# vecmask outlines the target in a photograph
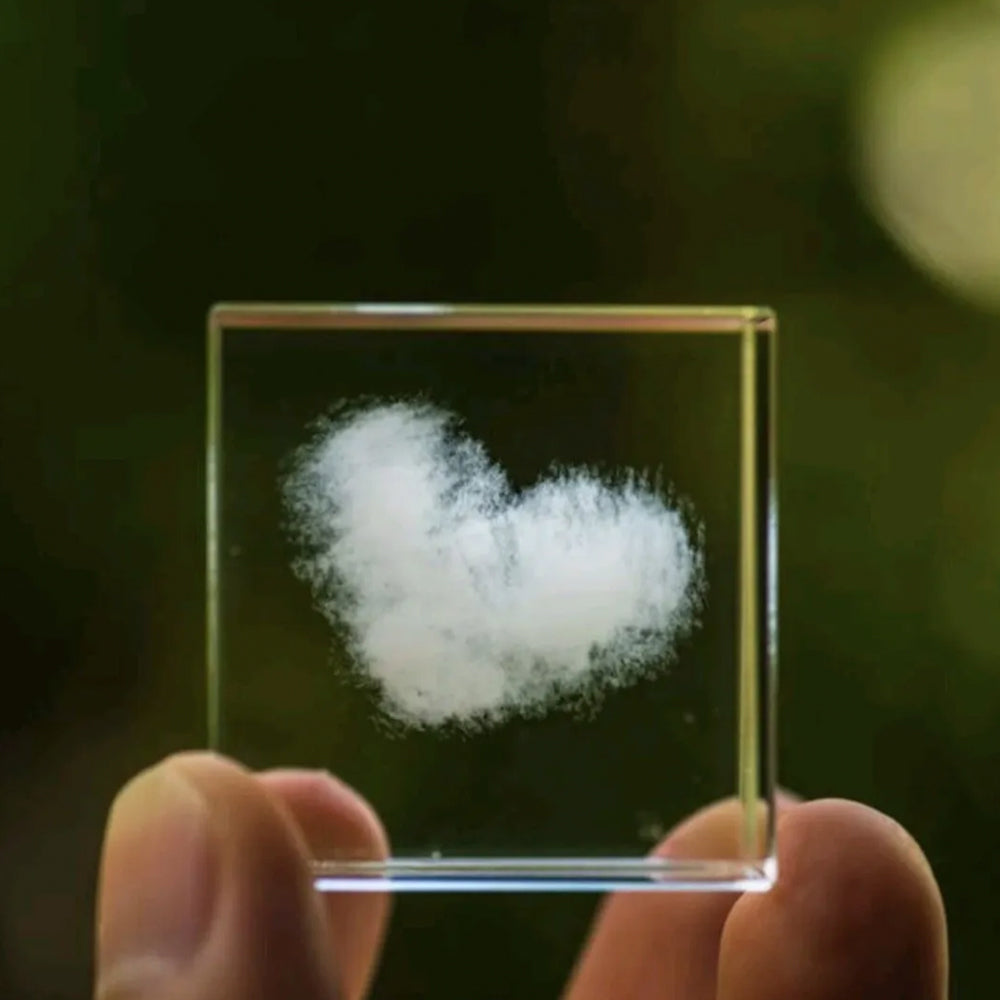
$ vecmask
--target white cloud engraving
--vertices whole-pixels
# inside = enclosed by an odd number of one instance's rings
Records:
[[[312,440],[297,451],[283,488],[292,534],[301,550],[294,569],[312,588],[319,608],[328,620],[347,631],[354,664],[378,690],[383,713],[398,724],[422,728],[451,724],[475,731],[518,715],[536,715],[568,700],[594,703],[602,694],[664,669],[672,658],[676,640],[694,625],[704,590],[701,550],[680,512],[664,501],[647,477],[628,471],[612,481],[584,468],[555,468],[530,488],[517,493],[481,445],[463,433],[455,416],[424,403],[393,402],[354,409],[323,422]]]

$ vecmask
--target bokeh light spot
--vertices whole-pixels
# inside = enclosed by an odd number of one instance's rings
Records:
[[[873,211],[900,247],[916,264],[956,292],[979,303],[1000,309],[1000,11],[986,7],[948,11],[895,34],[876,54],[860,90],[857,119],[860,182]]]

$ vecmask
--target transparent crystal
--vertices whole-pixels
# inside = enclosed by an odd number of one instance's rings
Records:
[[[288,765],[327,768],[357,788],[379,812],[394,848],[390,860],[331,856],[316,862],[317,885],[326,889],[766,889],[773,881],[774,701],[776,650],[775,320],[766,308],[722,308],[235,304],[215,306],[209,317],[208,438],[208,662],[210,743],[254,767]],[[653,852],[674,823],[702,805],[733,796],[731,848],[716,857],[674,859]]]

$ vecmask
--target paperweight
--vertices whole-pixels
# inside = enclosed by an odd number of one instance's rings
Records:
[[[777,528],[774,388],[776,323],[767,308],[252,303],[216,305],[208,321],[207,643],[210,744],[253,767],[300,766],[327,769],[358,789],[380,814],[393,847],[389,859],[334,855],[315,862],[316,886],[344,890],[764,890],[774,881],[774,820]],[[702,805],[732,797],[732,846],[716,856],[681,860],[657,848],[674,823]]]

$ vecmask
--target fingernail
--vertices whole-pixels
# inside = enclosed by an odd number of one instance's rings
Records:
[[[112,807],[105,838],[99,899],[97,964],[100,987],[98,994],[125,989],[181,971],[195,959],[211,924],[218,870],[218,849],[212,832],[207,803],[193,784],[167,762],[140,775],[122,790]]]

